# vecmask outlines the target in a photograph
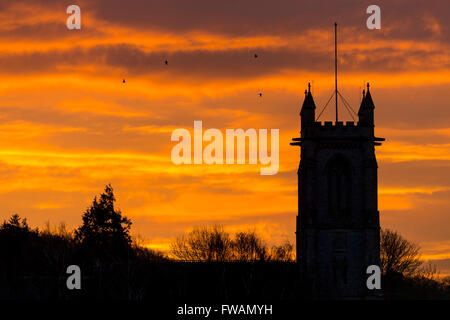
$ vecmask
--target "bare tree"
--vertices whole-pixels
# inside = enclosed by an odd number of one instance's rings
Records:
[[[271,251],[271,260],[277,261],[281,261],[285,262],[294,261],[294,248],[293,244],[288,241],[283,244],[278,246],[273,246]]]
[[[196,228],[188,234],[178,237],[170,246],[172,254],[179,259],[189,261],[237,261],[244,262],[267,261],[293,261],[293,245],[288,242],[279,246],[273,246],[270,250],[263,238],[254,231],[238,232],[232,237],[220,226],[216,225],[211,227],[205,226],[200,228]]]
[[[380,250],[381,269],[385,274],[400,273],[406,275],[412,275],[419,272],[423,262],[420,258],[420,246],[405,239],[395,231],[388,229],[381,229]]]
[[[443,277],[441,280],[442,285],[450,290],[450,276],[445,276],[447,277]]]
[[[228,233],[224,231],[222,226],[215,225],[211,227],[203,226],[205,227],[196,228],[186,235],[183,235],[177,238],[171,245],[171,251],[178,259],[193,261],[227,261],[231,259],[232,255],[232,245],[230,237]]]
[[[249,231],[247,232],[240,232],[236,234],[232,242],[233,246],[233,256],[234,260],[241,261],[267,261],[270,257],[267,247],[262,238],[253,231]]]

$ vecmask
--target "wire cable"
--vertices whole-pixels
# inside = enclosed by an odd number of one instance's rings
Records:
[[[320,117],[327,107],[329,103],[335,94],[334,90],[328,101],[318,116],[316,120],[317,121],[318,121]]]

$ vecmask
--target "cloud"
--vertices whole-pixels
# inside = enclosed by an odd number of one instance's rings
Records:
[[[37,74],[68,73],[84,71],[88,74],[107,72],[112,75],[121,74],[130,77],[159,74],[173,78],[192,78],[198,81],[202,79],[216,80],[221,79],[248,79],[283,73],[287,70],[302,72],[329,73],[332,68],[332,58],[331,47],[314,48],[312,44],[297,41],[295,46],[275,46],[247,48],[227,48],[228,42],[222,49],[185,49],[181,46],[175,51],[155,50],[132,44],[99,44],[86,47],[76,46],[70,48],[19,52],[0,52],[0,69],[2,73],[18,75]],[[450,69],[450,60],[447,55],[447,50],[441,46],[432,51],[425,49],[402,48],[386,42],[380,48],[353,48],[340,50],[340,68],[349,74],[362,72],[369,73],[390,73],[425,72]],[[253,58],[254,52],[258,52],[259,58]],[[166,59],[170,62],[168,66],[163,63]]]
[[[448,249],[448,222],[450,176],[449,129],[450,77],[448,3],[440,1],[378,1],[382,11],[382,30],[369,32],[365,25],[367,4],[359,1],[301,1],[287,0],[276,3],[270,0],[218,2],[210,1],[78,0],[82,10],[82,31],[70,32],[65,28],[65,4],[55,0],[17,1],[5,0],[0,3],[0,74],[0,159],[2,219],[15,212],[29,218],[31,224],[41,226],[49,219],[53,224],[65,220],[71,228],[79,225],[81,214],[107,182],[114,185],[120,209],[133,220],[133,234],[139,233],[156,246],[163,248],[177,235],[199,225],[219,223],[233,231],[255,227],[268,241],[279,243],[285,239],[293,239],[297,206],[297,176],[299,149],[289,146],[290,138],[298,136],[300,108],[304,90],[310,81],[319,112],[329,98],[333,85],[333,21],[339,22],[339,89],[355,110],[359,107],[363,81],[370,81],[376,108],[376,134],[388,139],[377,151],[379,169],[381,222],[384,227],[392,227],[411,240],[433,244],[423,246],[425,254],[434,259],[443,259]],[[261,177],[257,166],[174,166],[170,160],[170,133],[175,128],[192,129],[194,120],[202,120],[205,128],[280,128],[280,173],[271,177]],[[328,109],[320,120],[334,119],[333,109]],[[342,120],[350,120],[349,115],[341,112]]]

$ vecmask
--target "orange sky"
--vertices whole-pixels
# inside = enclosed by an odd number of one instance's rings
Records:
[[[293,240],[297,210],[297,183],[298,149],[289,145],[291,138],[298,136],[300,108],[307,83],[312,81],[314,98],[319,109],[327,102],[333,86],[333,21],[339,21],[340,90],[354,108],[358,107],[363,83],[369,81],[375,105],[376,135],[388,139],[377,151],[379,170],[379,206],[382,226],[396,229],[407,238],[421,244],[425,258],[437,260],[442,273],[450,273],[450,73],[448,1],[395,1],[378,1],[382,11],[382,30],[369,31],[365,25],[367,3],[359,1],[340,1],[338,6],[332,1],[254,1],[222,3],[211,1],[110,1],[102,0],[78,1],[82,11],[82,31],[68,31],[65,25],[67,15],[60,1],[5,1],[0,4],[0,170],[2,181],[0,186],[1,220],[16,212],[28,218],[30,225],[43,226],[47,220],[54,225],[64,221],[70,228],[81,224],[81,214],[108,182],[113,184],[121,211],[133,220],[132,234],[140,234],[151,247],[164,249],[174,237],[198,225],[220,223],[230,231],[254,228],[272,243]],[[275,176],[260,176],[258,165],[175,166],[170,159],[172,131],[176,128],[193,129],[193,120],[203,120],[203,128],[276,128],[280,129],[280,170]],[[320,120],[333,120],[332,110],[326,110]],[[343,120],[352,120],[342,109]]]

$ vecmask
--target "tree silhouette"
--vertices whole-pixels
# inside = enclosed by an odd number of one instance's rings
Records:
[[[247,232],[240,232],[235,235],[233,242],[233,247],[234,259],[240,261],[264,261],[269,260],[270,256],[267,247],[261,237],[253,231]]]
[[[218,262],[222,261],[257,262],[281,261],[288,262],[293,260],[293,245],[288,242],[279,246],[274,246],[270,249],[264,241],[262,237],[253,231],[239,232],[232,237],[220,226],[216,225],[211,227],[206,226],[197,228],[185,235],[178,237],[171,245],[171,251],[174,256],[181,260],[194,261]]]
[[[8,221],[4,221],[0,229],[2,232],[14,234],[27,233],[31,231],[27,223],[27,222],[26,218],[22,219],[18,214],[13,214]]]
[[[419,271],[419,269],[423,262],[420,258],[420,247],[414,243],[407,240],[395,231],[388,229],[381,229],[380,248],[380,256],[381,268],[384,274],[388,275],[396,273],[406,275],[411,275]]]
[[[285,243],[279,246],[273,246],[272,249],[271,259],[275,261],[280,261],[287,262],[294,261],[294,245],[288,241],[285,242]]]
[[[96,254],[102,253],[107,254],[111,254],[115,256],[127,253],[131,246],[131,238],[129,234],[131,222],[127,217],[122,216],[121,211],[114,208],[115,199],[112,186],[110,184],[105,187],[104,192],[99,197],[95,197],[92,204],[85,212],[82,217],[83,223],[75,232],[75,241],[79,242],[84,249],[94,250]]]
[[[23,219],[17,214],[13,214],[8,221],[4,221],[0,228],[0,237],[1,247],[6,243],[6,247],[2,250],[2,253],[6,253],[10,256],[19,256],[29,249],[29,245],[32,241],[38,234],[37,230],[34,230],[29,227],[25,218]]]
[[[171,251],[178,259],[193,261],[205,261],[209,262],[214,261],[226,261],[231,259],[232,253],[232,249],[231,240],[228,233],[223,230],[223,227],[216,225],[212,227],[206,227],[196,228],[188,234],[177,238],[174,243],[171,244]]]

